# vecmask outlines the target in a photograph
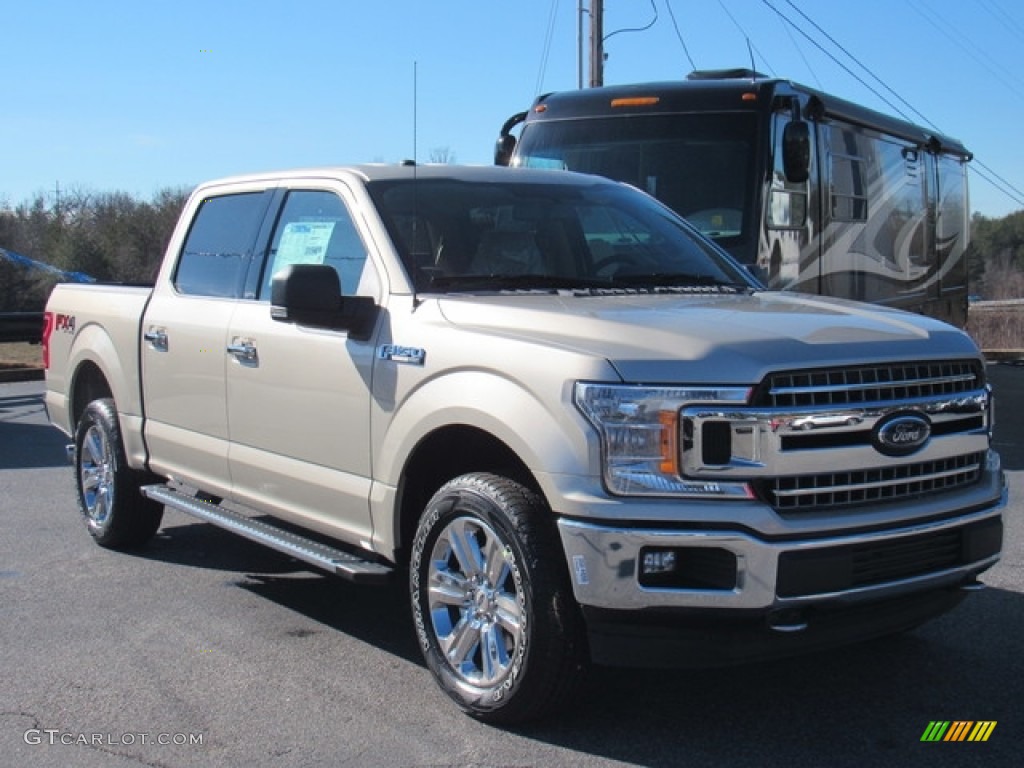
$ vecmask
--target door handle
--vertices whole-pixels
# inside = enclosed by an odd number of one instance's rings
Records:
[[[227,345],[227,352],[243,363],[254,363],[258,362],[258,354],[257,349],[251,341],[241,341]]]
[[[143,337],[153,350],[164,352],[168,351],[169,345],[167,334],[164,328],[151,328],[144,333]]]

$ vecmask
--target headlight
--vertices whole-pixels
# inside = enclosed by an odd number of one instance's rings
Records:
[[[746,484],[736,483],[704,482],[683,478],[680,474],[682,452],[686,449],[683,425],[680,421],[680,410],[686,403],[716,401],[733,404],[745,402],[748,390],[736,388],[662,388],[577,382],[575,389],[575,401],[578,408],[597,430],[601,438],[604,479],[609,492],[619,495],[669,495],[750,497]]]

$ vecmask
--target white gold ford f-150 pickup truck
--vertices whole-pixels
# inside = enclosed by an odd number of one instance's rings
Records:
[[[764,291],[741,267],[653,198],[619,183],[567,173],[491,168],[365,166],[237,177],[201,185],[184,209],[153,288],[58,285],[46,313],[47,406],[52,422],[71,437],[80,508],[97,543],[113,549],[140,547],[157,531],[165,505],[213,522],[325,570],[370,584],[407,571],[415,632],[429,667],[442,689],[466,712],[487,722],[523,721],[564,704],[586,663],[698,665],[792,653],[906,630],[953,607],[1000,556],[1005,485],[998,456],[990,450],[993,404],[979,351],[965,334],[931,319],[854,303]]]

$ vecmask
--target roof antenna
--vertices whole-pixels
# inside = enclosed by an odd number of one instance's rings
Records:
[[[749,36],[746,36],[745,38],[751,65],[750,67],[751,79],[752,83],[756,81],[757,72],[755,64],[754,55],[751,43]]]
[[[413,179],[413,202],[412,232],[413,251],[419,239],[418,161],[418,61],[414,60],[413,73],[413,158],[411,162]],[[414,311],[420,304],[417,285],[418,275],[412,274],[413,290],[412,304]]]
[[[414,168],[418,163],[418,138],[417,134],[418,126],[418,61],[414,61],[413,74],[413,160]]]
[[[412,109],[413,113],[412,132],[412,157],[401,161],[402,166],[415,168],[418,164],[418,140],[417,136],[418,124],[418,71],[417,73],[418,61],[413,61],[413,100]]]

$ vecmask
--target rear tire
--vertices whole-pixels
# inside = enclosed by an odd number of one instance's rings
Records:
[[[426,507],[414,538],[410,568],[410,586],[414,623],[423,655],[440,688],[467,714],[492,724],[510,724],[536,718],[565,704],[580,679],[586,658],[581,617],[572,592],[550,510],[541,498],[518,483],[497,475],[474,473],[454,479],[439,490]]]
[[[78,503],[89,533],[100,546],[116,550],[137,548],[149,541],[159,528],[163,513],[163,506],[142,496],[139,489],[150,479],[149,473],[139,472],[128,467],[115,406],[112,399],[105,398],[92,401],[82,414],[75,433],[75,467]]]

